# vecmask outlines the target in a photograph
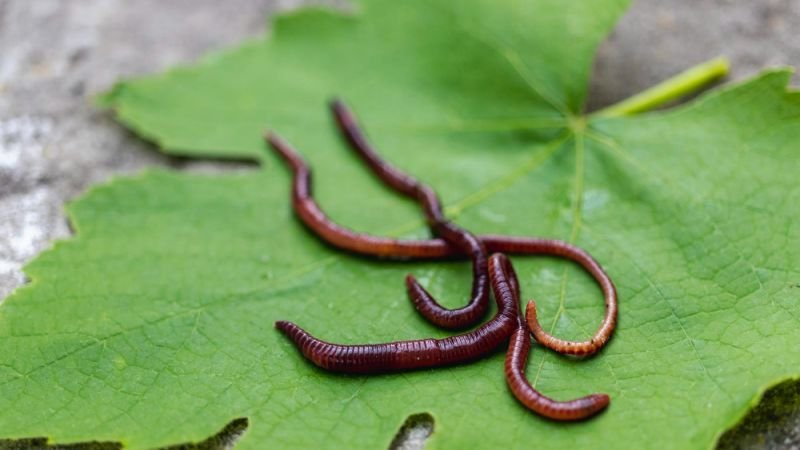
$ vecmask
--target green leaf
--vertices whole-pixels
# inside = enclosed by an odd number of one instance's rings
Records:
[[[250,426],[236,448],[385,448],[408,415],[429,412],[437,423],[427,448],[708,448],[771,385],[800,373],[800,270],[799,183],[800,94],[787,92],[788,70],[775,70],[670,112],[620,118],[581,115],[592,53],[628,2],[611,0],[500,2],[493,0],[363,1],[352,16],[323,10],[302,11],[278,19],[273,37],[209,58],[193,67],[120,84],[103,99],[127,125],[172,153],[193,157],[252,158],[261,162],[261,168],[244,174],[205,176],[156,170],[96,188],[68,208],[77,235],[30,263],[26,270],[32,281],[0,306],[0,438],[47,436],[54,442],[119,441],[134,450],[202,440],[236,417],[248,417]],[[314,369],[272,325],[276,319],[293,320],[324,339],[350,344],[446,335],[420,320],[407,301],[401,278],[410,271],[448,305],[462,304],[469,290],[467,262],[401,263],[369,260],[334,251],[319,242],[293,218],[289,205],[289,174],[259,139],[266,126],[286,136],[312,162],[320,204],[341,224],[377,234],[425,236],[417,208],[380,186],[337,136],[324,103],[338,94],[352,105],[385,157],[434,186],[448,205],[448,214],[471,231],[546,236],[570,240],[593,253],[616,281],[621,300],[620,325],[610,345],[596,358],[577,362],[534,346],[528,376],[542,392],[562,400],[597,391],[611,394],[611,409],[592,421],[566,425],[546,421],[522,408],[505,389],[501,354],[468,366],[377,377],[338,376]],[[577,268],[556,258],[517,257],[524,297],[536,297],[543,319],[558,336],[587,337],[602,317],[602,299],[592,280]]]

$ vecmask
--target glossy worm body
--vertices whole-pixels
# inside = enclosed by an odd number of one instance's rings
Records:
[[[331,110],[341,133],[355,152],[381,181],[398,192],[418,202],[423,208],[426,219],[433,232],[452,246],[471,257],[473,269],[473,282],[470,302],[463,308],[452,310],[443,307],[410,275],[405,279],[409,294],[417,310],[430,321],[438,326],[449,329],[456,329],[468,327],[476,323],[485,313],[488,308],[488,298],[487,251],[483,243],[472,234],[449,222],[445,216],[440,200],[433,189],[383,160],[365,137],[353,113],[340,100],[336,99],[330,103]]]
[[[331,102],[331,109],[340,130],[352,148],[380,180],[397,191],[418,201],[424,206],[427,220],[434,230],[448,243],[462,249],[467,248],[473,253],[473,269],[477,271],[480,262],[474,236],[458,228],[454,230],[443,230],[436,225],[446,223],[440,202],[432,189],[383,160],[366,138],[360,128],[354,115],[341,100],[335,99]],[[560,353],[578,356],[587,356],[596,353],[609,339],[615,327],[617,314],[616,293],[613,285],[600,267],[590,256],[572,252],[578,258],[570,258],[578,262],[592,274],[601,286],[604,294],[606,313],[599,329],[590,340],[579,342],[559,339],[544,331],[537,319],[535,302],[528,303],[526,310],[527,323],[539,343]],[[430,295],[409,276],[408,286],[415,304],[420,311],[431,310],[430,315],[442,316],[446,317],[450,311],[441,308]],[[549,254],[554,254],[563,250],[554,245],[549,248]],[[510,249],[491,248],[491,251],[509,252]],[[459,243],[459,239],[469,239],[468,243]],[[474,276],[475,283],[480,280],[477,272]],[[476,286],[473,284],[473,300]],[[569,256],[564,253],[558,256]],[[507,243],[514,244],[510,239]],[[430,314],[423,313],[426,317]]]
[[[405,280],[409,296],[418,312],[433,324],[446,329],[462,329],[474,325],[486,314],[489,304],[489,284],[487,270],[487,251],[482,242],[473,235],[451,223],[444,218],[440,202],[434,191],[429,187],[385,164],[385,169],[390,171],[395,182],[388,184],[415,199],[422,205],[431,228],[443,239],[448,246],[463,254],[469,255],[472,261],[473,280],[470,300],[466,306],[453,310],[442,307],[416,280],[412,275],[408,275]],[[331,230],[330,221],[312,200],[311,176],[309,170],[297,153],[284,141],[274,134],[268,134],[267,139],[270,144],[294,169],[293,198],[294,209],[304,222],[314,231],[323,236],[336,236],[338,241],[343,240],[337,234],[346,233],[345,240],[362,239],[367,237],[337,227]],[[342,125],[344,134],[352,141],[365,145],[361,134],[353,134],[355,126],[346,110],[338,109],[337,119]],[[322,227],[327,227],[325,232],[320,231]]]
[[[525,370],[531,344],[528,330],[520,320],[511,337],[505,361],[505,372],[507,383],[514,396],[527,408],[545,417],[559,421],[573,421],[586,419],[598,413],[607,407],[610,400],[607,394],[593,394],[570,401],[557,401],[543,395],[530,385],[525,376]]]
[[[311,190],[311,172],[304,160],[282,140],[272,133],[266,137],[272,147],[287,163],[293,171],[292,202],[294,211],[304,224],[324,241],[335,247],[363,255],[383,258],[434,259],[461,256],[459,252],[442,239],[402,240],[354,232],[331,221],[319,207],[313,198]],[[539,327],[531,330],[545,346],[561,353],[577,355],[589,355],[599,350],[609,338],[615,326],[618,312],[616,287],[601,266],[586,252],[578,247],[560,240],[515,236],[493,235],[478,235],[477,237],[489,252],[517,254],[557,256],[572,260],[582,266],[595,280],[602,290],[607,312],[598,333],[589,341],[594,343],[586,347],[579,342],[564,341],[551,337]]]
[[[472,260],[473,280],[470,300],[468,304],[458,309],[448,309],[441,306],[416,280],[411,274],[407,275],[405,280],[409,296],[418,312],[433,324],[446,329],[461,329],[469,327],[477,323],[486,314],[489,304],[489,282],[487,270],[487,251],[483,243],[470,233],[459,228],[450,223],[446,222],[438,224],[434,227],[439,235],[448,243],[470,255]]]
[[[498,309],[497,313],[491,320],[472,332],[441,339],[425,339],[366,345],[342,345],[325,342],[314,337],[293,323],[279,320],[274,326],[292,340],[304,356],[316,365],[329,371],[353,374],[384,373],[426,368],[463,363],[484,357],[508,339],[519,323],[518,285],[513,268],[507,258],[501,254],[493,254],[489,260],[488,269]]]
[[[530,301],[526,307],[526,321],[528,327],[536,339],[539,343],[560,353],[578,356],[587,356],[592,355],[601,349],[607,342],[610,338],[616,325],[617,309],[616,303],[610,303],[606,299],[606,312],[603,320],[600,326],[591,339],[584,341],[575,341],[563,340],[553,336],[546,332],[541,326],[537,318],[536,306],[534,301]]]

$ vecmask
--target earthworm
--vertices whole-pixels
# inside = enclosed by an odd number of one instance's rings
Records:
[[[533,335],[540,344],[559,353],[577,356],[589,356],[594,354],[602,348],[609,340],[615,328],[618,314],[618,305],[616,288],[613,282],[600,265],[586,252],[580,248],[563,241],[511,236],[478,235],[490,251],[502,252],[516,254],[542,254],[563,257],[579,264],[592,276],[602,290],[605,307],[605,314],[600,326],[594,335],[588,341],[575,341],[563,340],[555,337],[543,330],[537,319],[535,301],[530,301],[526,306],[526,321]]]
[[[599,328],[591,339],[584,341],[572,341],[559,339],[551,335],[544,330],[537,319],[537,315],[535,302],[531,300],[526,307],[526,322],[531,332],[539,343],[560,353],[578,356],[587,356],[595,353],[607,343],[616,325],[617,309],[616,303],[609,303],[607,298],[606,303],[606,312],[603,320]]]
[[[473,269],[473,282],[471,300],[466,307],[455,310],[444,308],[410,275],[406,278],[408,292],[417,310],[431,322],[441,327],[449,329],[457,329],[471,326],[483,316],[488,308],[488,278],[486,270],[487,251],[483,243],[472,234],[448,221],[444,214],[440,200],[432,188],[383,160],[367,139],[351,110],[341,100],[335,99],[330,102],[330,107],[340,132],[354,150],[380,180],[398,192],[422,204],[426,219],[432,231],[452,246],[471,256]]]
[[[388,184],[414,199],[422,205],[431,228],[449,245],[470,256],[472,261],[473,280],[470,300],[466,306],[456,309],[443,308],[409,273],[405,280],[409,296],[418,312],[430,322],[445,329],[462,329],[474,325],[486,314],[489,304],[489,284],[487,270],[487,252],[483,243],[470,233],[447,221],[443,214],[441,205],[434,191],[428,186],[419,182],[397,170],[387,164],[383,164],[384,169],[392,173],[390,179],[396,182]],[[312,193],[309,169],[302,170],[303,174],[299,176],[297,167],[305,166],[299,156],[287,143],[271,132],[267,137],[269,144],[290,163],[295,170],[296,177],[293,201],[297,206],[298,199],[311,198]],[[357,128],[348,113],[341,104],[335,111],[348,139],[362,146],[368,145],[361,135],[357,133]],[[315,205],[308,215],[323,222],[330,222]],[[297,177],[303,179],[303,186],[299,189]],[[365,151],[372,151],[367,146]]]
[[[557,401],[543,395],[530,385],[525,376],[525,371],[530,348],[530,337],[527,329],[519,318],[518,323],[511,337],[505,361],[505,373],[508,386],[517,400],[527,408],[549,419],[560,421],[573,421],[586,419],[598,413],[607,407],[610,401],[609,396],[605,394],[593,394],[569,401]]]
[[[329,245],[366,256],[405,259],[436,259],[461,256],[460,252],[441,239],[404,240],[377,236],[355,232],[339,225],[329,219],[315,201],[312,195],[310,169],[303,159],[290,147],[273,133],[266,137],[272,147],[292,169],[294,179],[292,185],[292,204],[295,212],[304,224]],[[615,327],[618,311],[616,287],[601,266],[585,251],[580,248],[562,240],[488,234],[476,236],[489,252],[499,252],[512,254],[545,255],[563,257],[579,264],[593,277],[602,290],[606,310],[603,322],[595,335],[588,341],[582,342],[564,341],[551,336],[535,325],[535,309],[533,313],[534,322],[530,324],[531,330],[544,346],[562,353],[587,356],[599,350],[608,340]],[[412,183],[401,181],[402,177],[411,178],[387,165],[381,166],[383,171],[394,171],[394,177],[387,176],[385,182],[401,191]],[[367,158],[366,153],[359,152],[371,167],[378,164],[370,160],[379,158],[372,152],[373,158]],[[531,318],[530,305],[525,314]]]
[[[278,321],[274,326],[294,342],[302,354],[314,364],[328,371],[352,374],[387,373],[457,364],[475,360],[487,355],[509,338],[520,322],[518,284],[514,270],[506,256],[498,253],[489,257],[488,270],[498,310],[492,319],[474,331],[441,339],[425,339],[361,345],[340,345],[319,340],[292,322]]]
[[[382,159],[366,138],[351,110],[340,99],[335,99],[329,104],[341,132],[357,155],[364,161],[376,176],[386,184],[404,195],[417,199],[427,207],[426,212],[430,223],[445,221],[441,205],[432,190]],[[527,323],[539,343],[560,353],[578,356],[586,356],[596,353],[609,339],[615,327],[617,314],[617,307],[612,284],[610,287],[612,291],[610,295],[606,292],[609,287],[600,282],[604,289],[606,313],[599,329],[590,340],[580,342],[563,340],[555,337],[543,330],[537,319],[535,302],[528,303],[526,310]],[[604,274],[601,269],[599,278],[592,269],[588,269],[600,281]],[[507,251],[498,249],[492,251]]]

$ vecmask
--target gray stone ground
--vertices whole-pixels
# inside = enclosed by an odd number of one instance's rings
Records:
[[[174,0],[170,1],[146,0],[0,0],[0,299],[25,281],[20,267],[55,240],[71,234],[62,207],[93,184],[150,166],[166,166],[181,170],[239,170],[241,165],[190,161],[165,157],[113,122],[107,114],[92,108],[87,96],[107,89],[118,78],[157,72],[175,64],[190,62],[208,51],[221,49],[263,32],[265,15],[309,1],[302,0]],[[635,93],[694,64],[721,54],[730,58],[733,64],[732,79],[741,79],[773,64],[800,66],[800,0],[638,0],[600,51],[591,85],[590,108],[595,109]],[[800,448],[800,410],[796,385],[771,396],[776,407],[765,406],[767,411],[726,437],[723,448]],[[411,439],[401,439],[400,447],[419,449],[426,433],[426,426],[410,426]]]

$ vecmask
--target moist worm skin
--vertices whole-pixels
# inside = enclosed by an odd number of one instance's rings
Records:
[[[443,215],[441,205],[434,191],[429,187],[420,183],[385,164],[397,176],[404,176],[401,192],[410,195],[422,205],[431,228],[450,246],[471,257],[473,278],[470,300],[465,306],[457,309],[448,309],[443,307],[409,274],[405,281],[409,296],[418,312],[430,322],[444,329],[464,329],[476,324],[488,312],[489,302],[489,283],[487,271],[487,251],[482,242],[473,235],[446,220]],[[331,222],[313,201],[310,170],[299,155],[284,141],[274,134],[270,133],[266,136],[269,143],[290,165],[294,172],[293,194],[292,194],[294,209],[307,226],[327,240],[333,239],[337,242],[353,243],[358,248],[373,240],[364,235],[358,235],[348,230],[337,227],[331,228]]]
[[[617,309],[616,303],[610,303],[606,300],[606,313],[600,326],[592,338],[585,341],[575,341],[563,340],[553,336],[546,332],[541,326],[537,318],[536,306],[534,301],[530,301],[526,307],[526,319],[527,325],[538,342],[544,346],[563,354],[567,354],[577,356],[589,356],[594,354],[602,348],[610,338],[616,325]]]
[[[511,337],[505,361],[505,372],[507,383],[515,398],[527,408],[546,418],[558,421],[572,421],[583,420],[593,416],[606,408],[610,401],[609,396],[605,394],[593,394],[569,401],[557,401],[543,395],[530,385],[525,376],[525,371],[530,348],[530,339],[527,327],[518,319],[518,323]]]
[[[481,241],[472,234],[448,221],[444,214],[440,200],[432,188],[383,160],[366,138],[353,113],[342,101],[335,99],[330,102],[330,107],[340,132],[353,150],[382,182],[402,194],[418,202],[423,208],[426,219],[432,231],[450,245],[470,256],[473,270],[473,282],[470,302],[464,307],[453,310],[442,307],[410,274],[406,279],[407,290],[417,310],[432,323],[447,329],[458,329],[468,327],[480,320],[488,308],[488,279],[486,271],[487,257],[487,250]]]
[[[489,283],[486,272],[486,259],[487,251],[482,242],[471,233],[453,224],[445,217],[441,202],[432,188],[383,160],[364,135],[352,111],[340,100],[334,99],[330,104],[331,110],[341,133],[350,145],[353,150],[381,181],[396,191],[418,202],[425,212],[425,218],[432,231],[446,242],[470,257],[472,261],[472,289],[470,301],[466,306],[455,310],[442,307],[417,281],[411,274],[406,277],[406,288],[415,308],[429,321],[443,328],[450,329],[459,329],[472,326],[482,318],[489,306]]]
[[[441,204],[432,189],[382,159],[366,138],[351,110],[340,99],[335,99],[329,104],[341,132],[352,148],[380,180],[397,191],[420,202],[424,207],[428,222],[437,234],[450,244],[462,249],[471,249],[473,253],[473,270],[477,271],[482,258],[476,254],[477,243],[472,242],[476,238],[471,234],[465,233],[460,228],[448,229]],[[541,344],[558,352],[578,356],[586,356],[596,353],[608,340],[615,327],[617,314],[616,295],[613,287],[600,282],[604,292],[606,312],[603,322],[594,336],[588,341],[578,342],[559,339],[544,331],[537,320],[535,302],[528,303],[526,311],[527,322],[534,335]],[[426,317],[435,317],[434,323],[442,325],[449,317],[450,311],[440,307],[436,301],[410,276],[407,279],[407,287],[416,307]],[[604,274],[602,270],[593,270],[597,264],[593,261],[588,261],[591,268],[582,263],[599,282]],[[473,300],[476,294],[476,283],[480,282],[479,274],[474,273]],[[458,239],[470,239],[469,243],[461,243]],[[463,309],[472,307],[472,303]]]
[[[448,222],[438,224],[434,227],[439,235],[450,244],[457,248],[465,249],[471,257],[472,263],[473,280],[470,300],[468,304],[458,309],[448,309],[441,306],[416,280],[411,274],[407,275],[405,280],[408,293],[417,311],[429,321],[442,328],[449,329],[461,329],[469,327],[477,323],[486,314],[489,304],[489,281],[487,271],[487,250],[481,241],[475,236],[459,228]]]
[[[280,321],[275,323],[276,328],[292,340],[304,356],[316,365],[328,371],[353,374],[387,373],[458,364],[475,360],[486,356],[508,339],[519,323],[518,286],[515,273],[508,259],[503,254],[493,254],[489,260],[488,269],[498,309],[497,313],[491,320],[472,332],[441,339],[425,339],[361,345],[340,345],[319,340],[292,322]]]
[[[354,232],[331,221],[318,206],[311,194],[311,175],[308,166],[300,156],[275,135],[271,134],[266,137],[272,147],[287,163],[293,171],[292,202],[294,211],[304,224],[325,242],[337,248],[366,256],[399,259],[436,259],[464,256],[442,239],[402,240]],[[606,307],[605,317],[598,332],[589,342],[588,346],[581,342],[561,341],[549,335],[530,321],[530,309],[528,309],[529,324],[534,335],[544,346],[560,352],[576,355],[589,355],[597,351],[608,341],[616,325],[618,312],[617,292],[613,283],[600,265],[585,251],[571,244],[560,240],[515,236],[493,235],[477,235],[488,251],[512,254],[543,255],[562,257],[578,263],[593,277],[602,290]]]

